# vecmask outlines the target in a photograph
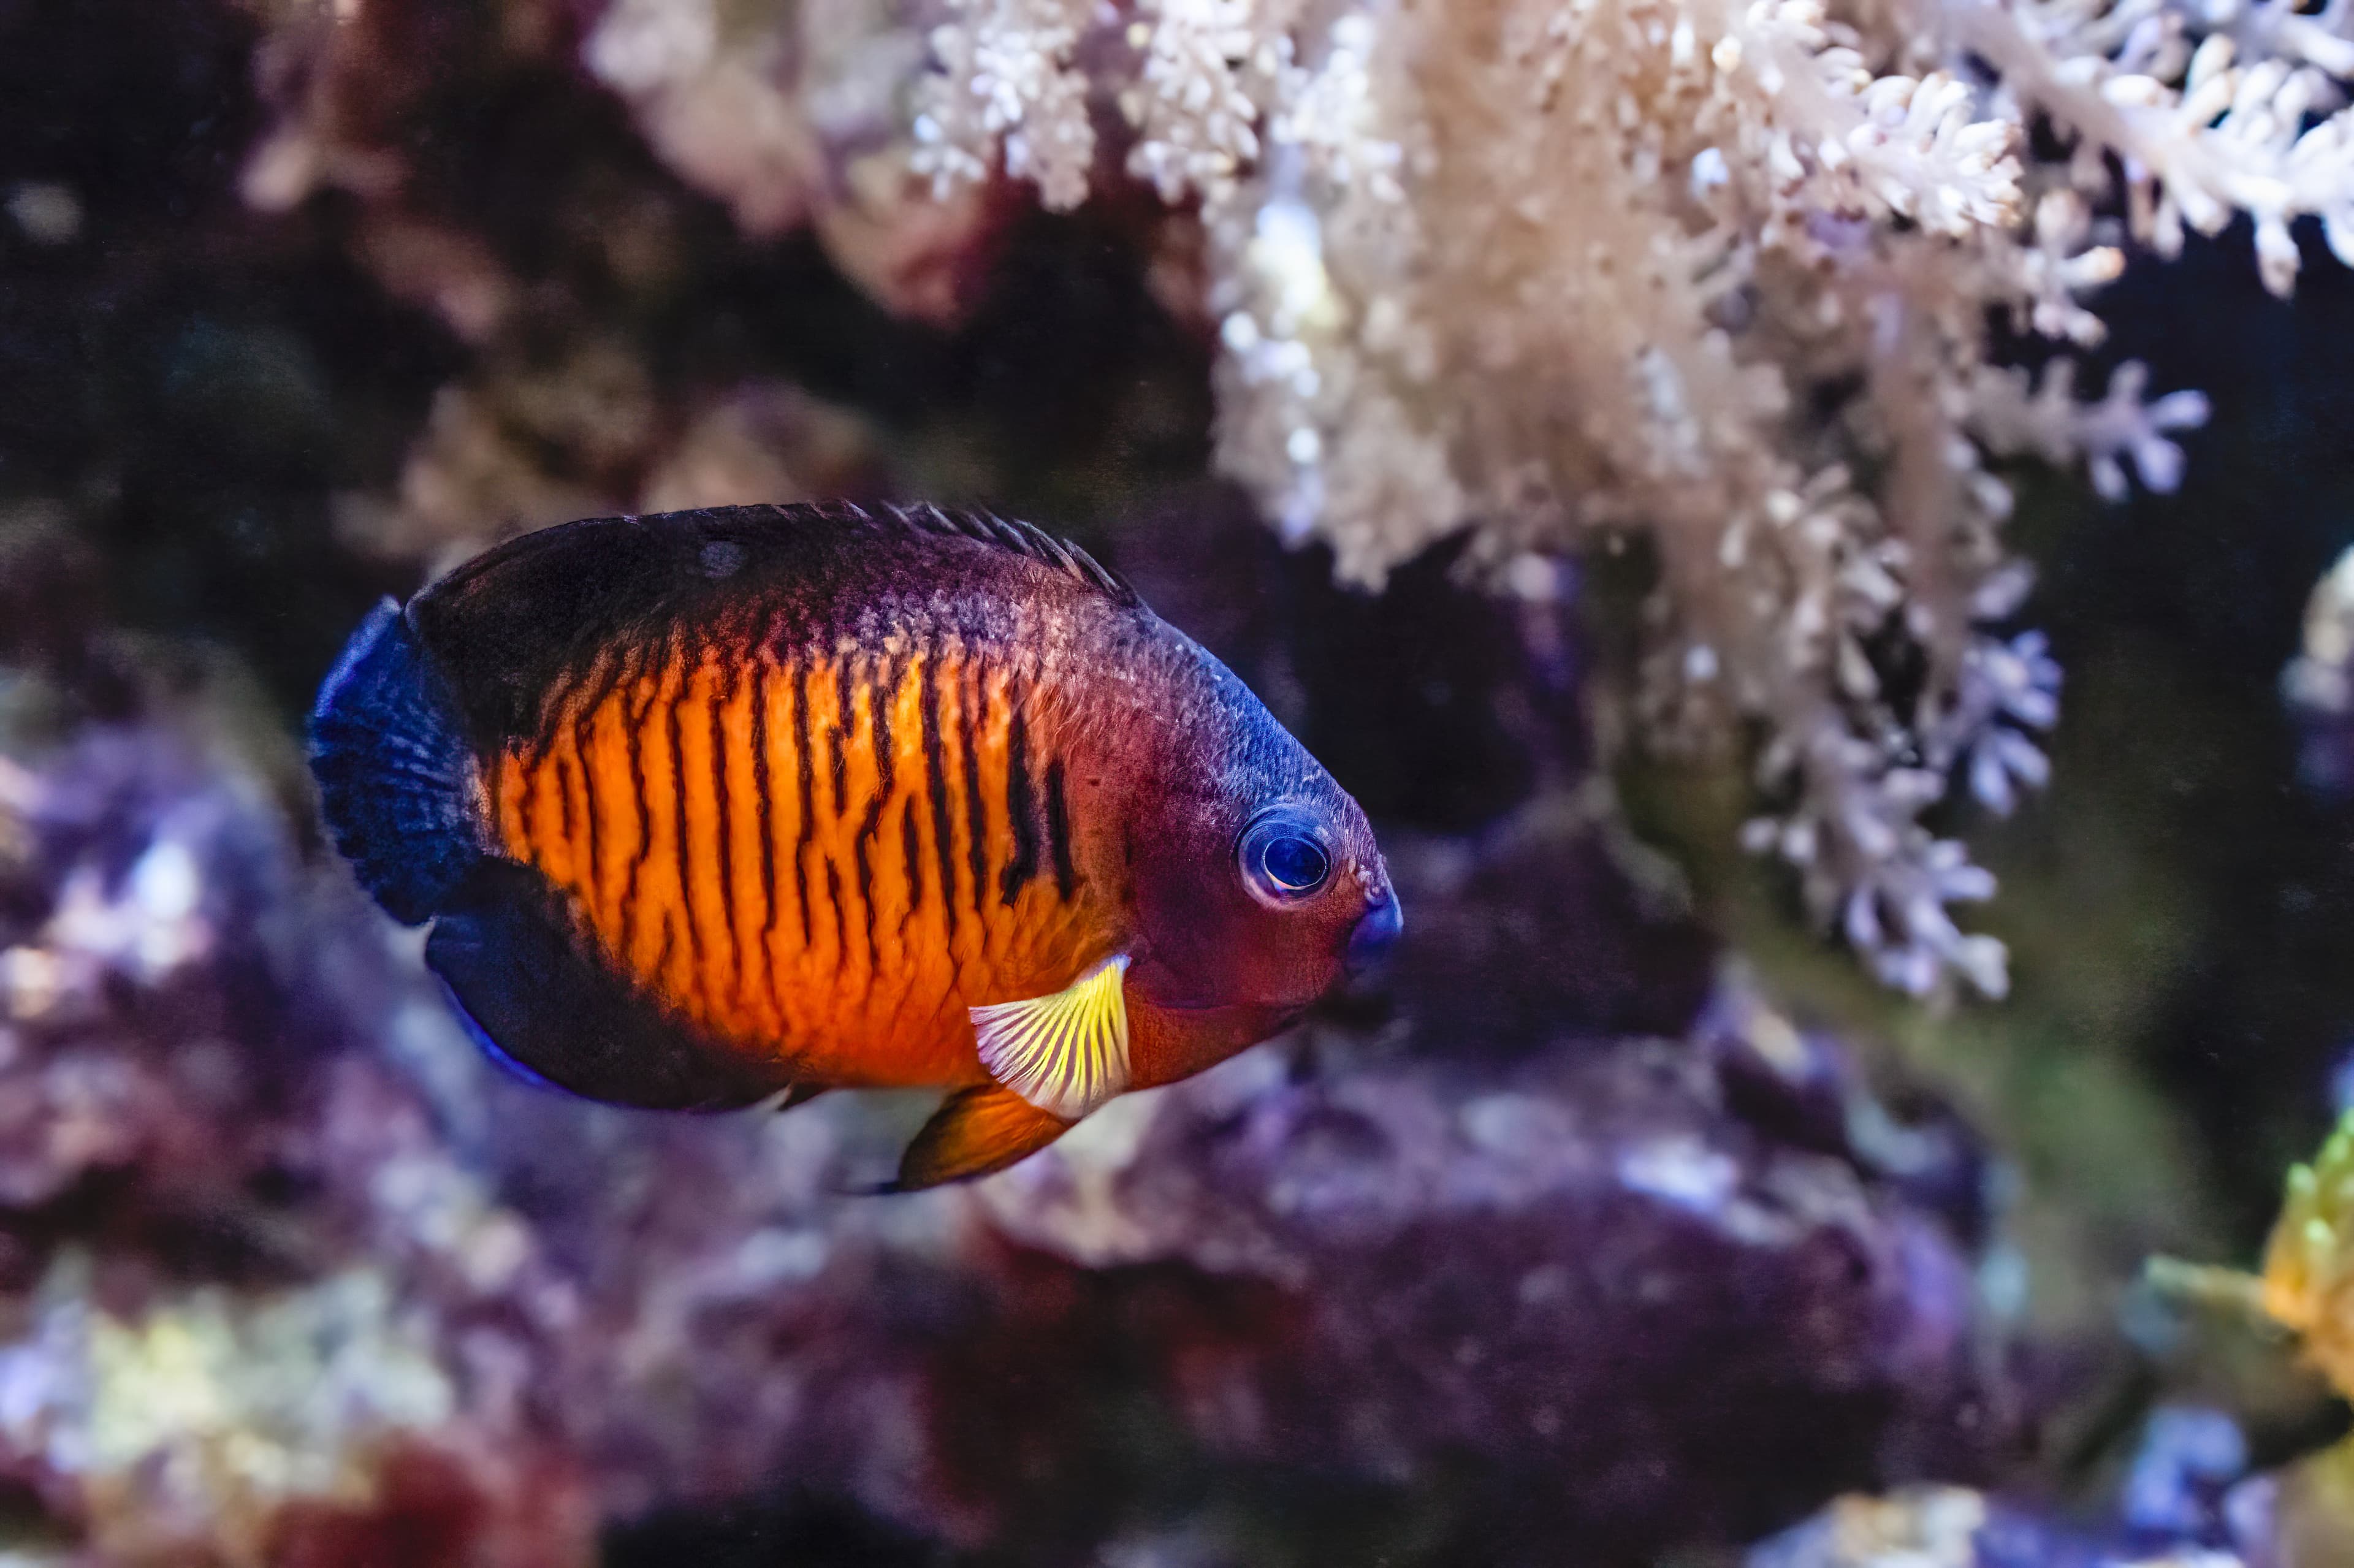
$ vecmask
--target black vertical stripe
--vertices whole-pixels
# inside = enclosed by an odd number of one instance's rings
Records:
[[[879,966],[875,920],[872,855],[875,837],[885,808],[885,798],[878,794],[870,800],[853,843],[854,870],[857,897],[861,905],[863,928],[871,969]]]
[[[843,907],[842,892],[837,868],[830,856],[825,859],[824,867],[827,895],[832,909],[837,937],[837,964],[841,963],[846,955],[846,917]]]
[[[763,662],[755,666],[750,739],[753,771],[753,784],[759,836],[759,870],[763,916],[761,924],[764,934],[774,934],[779,909],[776,893],[768,749],[767,715],[769,698],[768,665]]]
[[[1057,758],[1050,760],[1046,775],[1046,822],[1049,845],[1055,866],[1058,893],[1066,902],[1073,895],[1077,882],[1073,862],[1062,760]]]
[[[896,692],[904,677],[904,665],[896,662],[884,667],[869,691],[871,716],[870,748],[876,772],[878,795],[886,800],[894,792],[896,784],[896,762],[892,709],[896,706]]]
[[[871,969],[879,968],[875,916],[872,860],[873,838],[884,810],[884,799],[879,795],[871,800],[860,828],[854,840],[854,867],[857,895],[862,910],[862,925]]]
[[[938,859],[949,939],[953,940],[958,920],[951,820],[939,716],[935,658],[927,655],[921,671],[919,698],[923,740],[933,823],[935,852]]]
[[[666,968],[673,945],[674,928],[672,921],[666,916],[661,923],[661,938],[651,972],[659,980]]]
[[[1014,847],[1001,881],[1001,900],[1011,906],[1021,890],[1037,873],[1040,849],[1035,814],[1034,787],[1029,774],[1029,762],[1023,705],[1009,691],[1010,709],[1005,808]]]
[[[631,798],[638,839],[628,867],[621,895],[625,937],[628,946],[634,948],[642,908],[636,893],[642,870],[651,853],[652,815],[644,772],[642,742],[642,726],[651,711],[653,696],[650,694],[633,709],[625,698],[621,715],[631,787]]]
[[[960,731],[965,787],[972,906],[977,916],[981,913],[985,891],[989,859],[987,803],[982,794],[978,741],[978,713],[983,699],[982,673],[977,663],[969,668],[969,679],[960,684]]]
[[[594,708],[584,709],[573,723],[574,751],[582,774],[588,863],[585,883],[592,909],[601,902],[600,863],[599,853],[599,805],[596,795],[597,768],[594,764],[593,723]]]
[[[891,712],[904,669],[895,662],[882,666],[867,689],[869,711],[869,747],[876,777],[875,791],[854,841],[854,855],[860,898],[864,906],[868,951],[874,966],[879,968],[879,954],[876,944],[871,859],[885,810],[895,789],[896,774]]]
[[[699,992],[702,989],[701,932],[695,917],[692,888],[694,859],[691,850],[687,791],[684,768],[680,711],[687,697],[686,672],[682,662],[680,690],[666,705],[665,729],[672,768],[673,810],[675,837],[674,855],[679,886],[681,911],[687,936],[689,962]]]
[[[559,837],[569,853],[572,843],[572,827],[569,782],[569,769],[563,756],[551,747],[545,755],[547,759],[542,766],[552,765],[557,794],[557,816]]]
[[[831,736],[831,758],[834,820],[838,822],[847,820],[847,750],[854,733],[854,703],[855,690],[853,669],[837,662],[834,673],[838,699],[838,722]]]
[[[761,901],[747,960],[757,969],[758,982],[780,1026],[786,1018],[771,945],[782,912],[776,878],[776,813],[772,799],[768,715],[771,698],[770,677],[773,668],[764,653],[755,650],[751,670],[753,705],[749,733],[753,759],[752,775],[755,798],[755,828],[758,836],[758,889]]]
[[[735,683],[726,677],[724,661],[708,703],[713,797],[715,809],[715,850],[723,926],[726,938],[732,980],[740,995],[744,979],[744,964],[737,936],[732,860],[732,802],[728,788],[727,747],[724,719],[725,705],[733,698]]]
[[[813,937],[806,856],[814,836],[813,758],[809,719],[807,663],[801,662],[794,666],[793,720],[800,817],[794,856],[794,878],[805,949],[813,944]]]
[[[907,922],[921,908],[924,895],[924,883],[921,838],[917,818],[917,802],[912,793],[907,800],[903,812],[901,832],[904,867],[908,891],[908,906],[902,921],[903,932]]]
[[[843,661],[836,665],[839,723],[832,737],[832,760],[836,822],[848,821],[848,760],[855,741],[856,698],[859,689],[857,665]],[[871,910],[872,879],[867,837],[880,814],[880,800],[871,803],[852,840],[854,873],[870,959],[875,949]],[[838,934],[846,941],[846,911],[840,906],[840,884],[830,875],[829,885],[835,895]],[[847,966],[849,956],[845,946],[838,948],[838,962]]]

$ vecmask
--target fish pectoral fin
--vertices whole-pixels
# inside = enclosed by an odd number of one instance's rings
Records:
[[[1034,1107],[1067,1121],[1076,1121],[1129,1087],[1130,1071],[1123,984],[1129,957],[1116,954],[1087,970],[1064,990],[1046,996],[970,1008],[981,1063],[991,1076]]]
[[[753,1108],[765,1113],[779,1114],[792,1109],[829,1091],[834,1086],[803,1081],[790,1084],[760,1100]]]
[[[913,1191],[1002,1170],[1052,1142],[1088,1112],[1127,1088],[1129,1080],[1129,1033],[1122,984],[1129,959],[1115,954],[1053,995],[970,1008],[981,1063],[997,1082],[972,1086],[950,1096],[906,1150],[893,1191]]]
[[[1012,1164],[1058,1139],[1073,1123],[1035,1107],[1002,1085],[982,1084],[961,1089],[949,1097],[918,1132],[904,1153],[897,1179],[886,1191],[910,1192],[991,1173]]]

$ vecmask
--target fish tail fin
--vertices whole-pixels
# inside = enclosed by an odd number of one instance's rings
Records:
[[[1060,1138],[1074,1123],[1028,1103],[1009,1088],[991,1083],[967,1087],[952,1095],[924,1126],[904,1153],[898,1177],[884,1191],[910,1192],[987,1174],[1009,1166]]]
[[[310,760],[330,834],[371,895],[397,919],[414,925],[429,918],[484,854],[478,764],[452,700],[397,604],[387,598],[355,632],[323,686],[310,722]]]

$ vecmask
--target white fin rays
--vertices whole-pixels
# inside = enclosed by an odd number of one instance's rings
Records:
[[[1129,1081],[1129,1032],[1122,982],[1129,959],[1118,953],[1090,969],[1063,991],[1043,997],[973,1007],[969,1011],[976,1031],[981,1062],[992,1077],[1034,1107],[1067,1120],[1077,1120],[1126,1089]]]

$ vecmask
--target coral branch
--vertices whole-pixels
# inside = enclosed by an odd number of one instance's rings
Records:
[[[1747,838],[1795,864],[1809,907],[1906,991],[2003,988],[2000,946],[1959,931],[1947,911],[1993,884],[1921,814],[1956,793],[2001,813],[2049,772],[2035,736],[2055,722],[2058,672],[2037,638],[1984,630],[2017,613],[2028,581],[2000,546],[2010,499],[1988,456],[2084,461],[2102,495],[2175,486],[2183,455],[2172,437],[2205,417],[2195,392],[2145,401],[2137,366],[2079,408],[2064,360],[2036,387],[1986,362],[1989,314],[2076,346],[2102,336],[2083,299],[2122,270],[2119,227],[2163,254],[2241,210],[2253,215],[2265,281],[2285,291],[2297,260],[2285,225],[2310,213],[2354,254],[2354,148],[2334,81],[2354,67],[2345,13],[2128,0],[1893,0],[1833,8],[1819,0],[1511,0],[1327,8],[1246,0],[1166,0],[1102,16],[1123,47],[1094,52],[1032,5],[997,0],[936,37],[934,101],[1085,69],[1135,135],[1126,167],[1169,200],[1195,199],[1210,240],[1209,309],[1221,325],[1219,456],[1289,537],[1328,540],[1345,576],[1370,582],[1438,536],[1470,525],[1474,570],[1647,530],[1665,579],[1642,710],[1670,744],[1762,721],[1759,785],[1775,807]],[[941,173],[1033,163],[1046,96],[1029,92],[1001,119],[923,122],[928,168]],[[2076,141],[2055,163],[2034,156],[2025,130],[2039,113]],[[1055,206],[1076,199],[1066,168],[1041,188]],[[1076,144],[1083,95],[1055,98]]]

